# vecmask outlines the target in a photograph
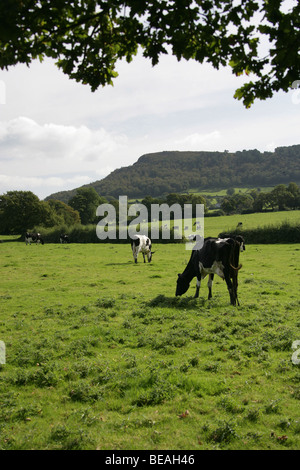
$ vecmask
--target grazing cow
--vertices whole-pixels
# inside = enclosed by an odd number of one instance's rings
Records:
[[[230,301],[232,305],[239,305],[237,295],[238,279],[238,272],[241,267],[239,263],[239,253],[245,249],[244,239],[240,236],[224,239],[218,238],[205,238],[203,246],[200,250],[193,250],[188,264],[182,274],[178,274],[176,295],[182,295],[188,290],[191,280],[197,276],[197,284],[195,297],[199,297],[199,292],[202,279],[209,275],[208,286],[209,292],[208,299],[212,298],[212,285],[214,274],[219,275],[226,282],[230,297]]]
[[[61,244],[65,243],[69,243],[69,238],[67,234],[61,234],[60,237],[60,242]]]
[[[131,241],[131,246],[135,263],[137,263],[137,258],[139,253],[142,252],[144,261],[145,264],[145,256],[146,254],[149,263],[152,259],[153,251],[151,251],[151,241],[148,237],[144,235],[140,235],[136,234],[137,235],[134,235]]]
[[[40,233],[34,233],[26,232],[25,237],[26,246],[29,243],[30,246],[31,242],[39,243],[44,244],[44,242],[42,238]]]

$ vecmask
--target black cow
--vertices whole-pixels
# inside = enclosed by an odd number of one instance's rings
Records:
[[[41,238],[41,234],[40,233],[36,233],[26,232],[25,237],[25,242],[27,246],[28,242],[30,246],[31,242],[36,243],[36,244],[39,243],[44,244],[44,240]]]
[[[182,274],[178,274],[176,295],[182,295],[188,290],[191,280],[197,276],[197,284],[195,297],[199,297],[199,292],[202,279],[209,275],[208,286],[209,292],[208,299],[212,298],[212,285],[214,274],[219,275],[226,282],[230,297],[230,301],[232,305],[239,305],[237,296],[238,278],[238,272],[241,267],[239,263],[239,253],[245,249],[244,239],[240,236],[232,238],[205,238],[202,248],[198,250],[193,250],[188,264]]]
[[[61,244],[65,243],[69,243],[69,238],[67,234],[61,234],[60,237],[60,242]]]

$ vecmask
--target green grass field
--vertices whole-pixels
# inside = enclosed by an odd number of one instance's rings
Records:
[[[205,217],[203,225],[204,236],[217,236],[222,232],[233,232],[239,223],[242,223],[242,229],[250,229],[259,227],[261,228],[271,226],[279,227],[282,223],[299,224],[300,218],[300,210],[294,210],[292,211],[271,212],[244,214],[237,214],[229,216]],[[184,211],[182,214],[182,219],[176,220],[170,222],[170,227],[182,225],[182,234],[187,236],[184,229],[185,224],[184,217]],[[148,228],[148,233],[151,237],[151,224],[145,223],[141,223],[141,229],[142,231]],[[190,223],[193,232],[197,229],[191,224]],[[153,225],[163,224],[165,223],[157,222]]]
[[[0,243],[0,298],[1,302],[0,339],[6,345],[6,362],[0,366],[0,449],[97,449],[102,450],[167,449],[171,450],[242,449],[300,449],[300,366],[292,360],[292,343],[300,339],[299,257],[300,245],[249,245],[241,256],[242,268],[239,275],[239,308],[231,307],[225,283],[218,278],[214,281],[212,301],[207,300],[206,279],[202,285],[199,299],[194,299],[195,280],[183,298],[175,298],[176,273],[182,272],[190,256],[184,244],[157,245],[152,264],[139,262],[135,266],[129,245],[104,244],[51,244],[27,246],[22,242]],[[227,228],[221,218],[207,219],[206,234],[214,235]],[[248,224],[242,215],[236,219]]]
[[[268,212],[262,213],[242,214],[238,214],[230,216],[212,217],[206,217],[204,226],[205,236],[218,236],[219,233],[225,231],[233,231],[237,226],[241,221],[243,229],[250,229],[258,227],[273,226],[279,226],[283,223],[287,222],[292,224],[300,222],[300,213],[299,209],[294,211]]]

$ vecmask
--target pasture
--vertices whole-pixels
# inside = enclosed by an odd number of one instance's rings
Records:
[[[244,229],[263,228],[271,226],[279,227],[282,224],[286,223],[295,224],[299,224],[300,216],[300,210],[293,211],[266,212],[262,213],[238,214],[229,216],[213,217],[209,217],[205,218],[205,236],[217,236],[221,231],[228,232],[234,231],[234,229],[241,221],[243,230]]]
[[[194,299],[195,279],[187,293],[181,298],[174,297],[177,273],[182,272],[190,256],[184,244],[155,245],[152,264],[143,264],[141,255],[135,265],[129,245],[105,244],[51,244],[26,246],[22,242],[0,243],[1,273],[0,298],[1,302],[0,339],[6,344],[6,363],[0,366],[0,449],[95,449],[102,450],[167,449],[172,450],[243,449],[300,449],[300,366],[292,361],[292,343],[300,339],[299,257],[300,245],[248,245],[241,255],[242,268],[239,274],[239,307],[230,306],[226,283],[216,276],[213,288],[213,300],[207,301],[207,278],[202,283],[199,299]]]

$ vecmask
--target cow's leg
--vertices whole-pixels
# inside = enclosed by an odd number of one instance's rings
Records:
[[[199,293],[201,284],[201,277],[197,277],[196,288],[196,290],[194,298],[198,298],[199,297]]]
[[[138,253],[134,246],[133,247],[132,251],[133,251],[134,262],[137,263],[137,255]]]
[[[234,307],[236,304],[236,297],[234,291],[233,285],[231,280],[230,277],[229,272],[228,270],[224,270],[224,275],[228,290],[230,297],[230,302]]]
[[[208,284],[208,288],[209,292],[208,295],[208,299],[211,299],[212,297],[212,288],[214,276],[214,274],[209,274],[208,282],[207,286]]]
[[[144,264],[146,262],[145,257],[145,253],[143,251],[142,255],[143,253]]]
[[[232,280],[233,284],[233,290],[234,296],[236,300],[237,305],[239,306],[238,295],[237,297],[238,282],[238,278],[237,273],[234,273],[233,276]]]

